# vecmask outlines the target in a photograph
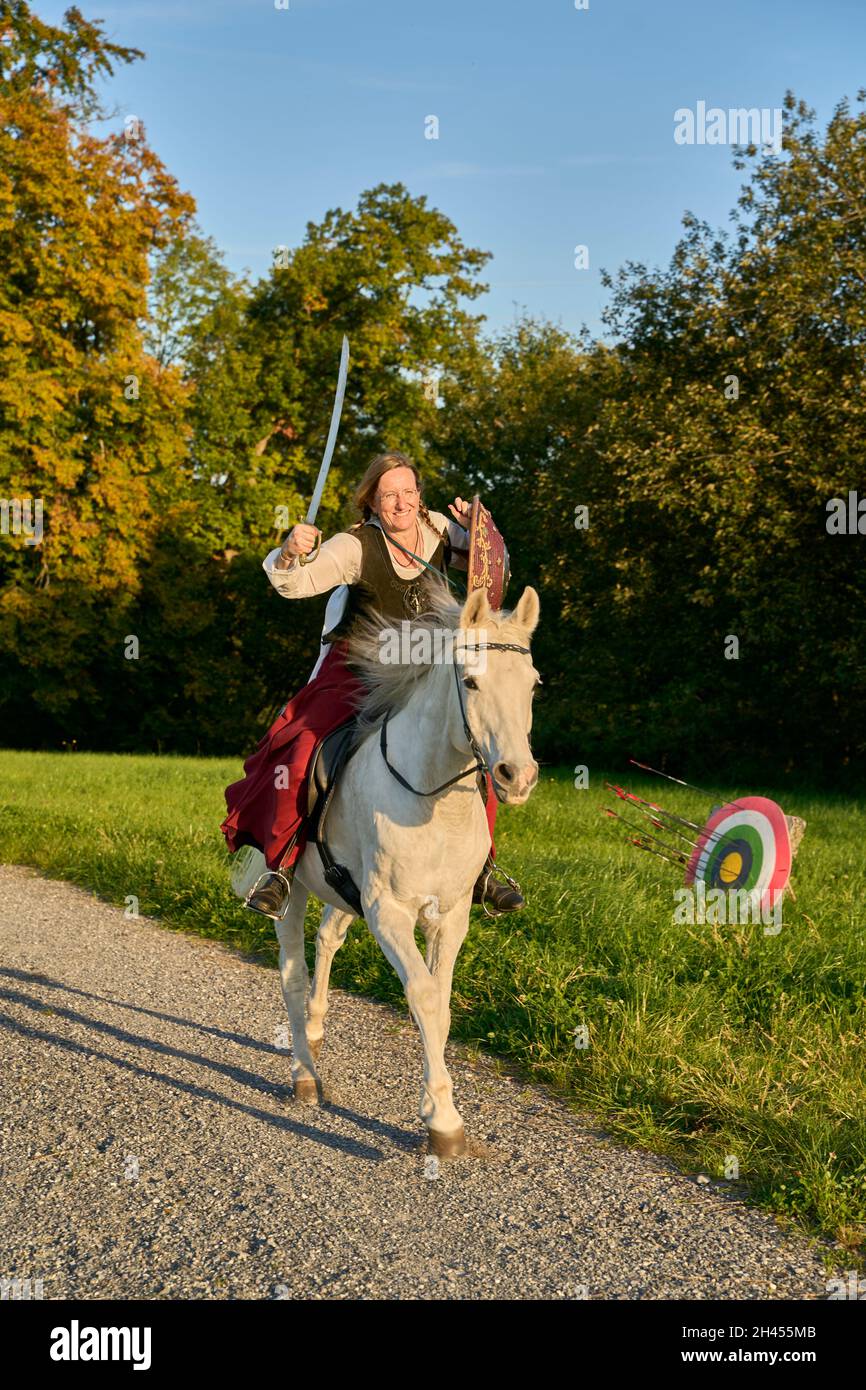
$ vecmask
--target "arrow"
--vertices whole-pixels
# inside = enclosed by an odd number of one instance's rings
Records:
[[[685,856],[675,848],[668,845],[657,837],[641,830],[640,826],[635,826],[617,813],[607,808],[599,808],[608,816],[618,820],[632,830],[637,830],[640,835],[661,846],[667,853],[664,857],[675,856],[668,861],[681,865],[685,865],[687,861]],[[645,844],[640,844],[642,848],[649,848]],[[638,841],[632,841],[632,843],[639,844]]]

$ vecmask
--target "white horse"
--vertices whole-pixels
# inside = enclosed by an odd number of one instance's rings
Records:
[[[474,590],[461,609],[442,586],[430,587],[430,611],[411,623],[411,632],[449,629],[452,643],[467,643],[466,662],[383,663],[379,628],[364,623],[351,639],[350,658],[360,670],[368,692],[360,708],[358,744],[338,783],[327,819],[327,843],[335,861],[347,867],[360,891],[365,923],[399,976],[424,1046],[424,1076],[419,1113],[428,1129],[428,1150],[444,1158],[466,1153],[466,1139],[443,1056],[451,1024],[450,1001],[454,963],[467,932],[474,885],[489,852],[489,831],[475,771],[482,759],[491,774],[500,803],[525,804],[539,777],[529,744],[534,686],[540,683],[528,645],[539,618],[539,599],[534,589],[526,587],[514,611],[491,611],[485,589]],[[316,1067],[328,1003],[328,983],[333,958],[355,916],[325,880],[317,847],[310,842],[296,864],[289,906],[274,926],[279,940],[281,985],[293,1040],[292,1072],[295,1099],[317,1105],[322,1091]],[[317,936],[315,973],[305,1018],[305,999],[309,982],[304,950],[304,916],[310,892],[326,904]],[[420,953],[413,933],[420,923],[426,942],[426,960]],[[382,724],[386,729],[387,756],[382,747]],[[412,656],[424,645],[412,638]]]

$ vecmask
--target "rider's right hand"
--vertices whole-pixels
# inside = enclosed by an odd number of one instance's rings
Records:
[[[288,556],[308,555],[315,547],[319,531],[315,526],[304,523],[299,523],[292,529],[282,547],[284,554]]]

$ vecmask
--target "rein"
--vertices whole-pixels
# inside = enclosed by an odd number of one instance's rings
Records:
[[[472,753],[477,760],[473,767],[463,773],[458,774],[431,791],[422,791],[413,787],[391,764],[387,755],[387,745],[386,728],[390,714],[386,714],[381,726],[380,746],[386,766],[399,783],[406,789],[418,796],[433,796],[459,781],[479,771],[484,771],[490,776],[495,788],[500,787],[486,762],[482,751],[470,728],[463,699],[457,661],[454,666],[458,698],[464,730]],[[509,650],[531,655],[530,648],[510,643],[481,643],[472,645],[471,650]]]

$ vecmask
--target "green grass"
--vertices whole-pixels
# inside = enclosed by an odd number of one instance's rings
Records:
[[[841,1242],[859,1268],[866,1234],[866,1029],[864,920],[866,815],[861,804],[828,794],[779,794],[785,810],[805,817],[808,829],[795,866],[796,903],[786,899],[783,930],[766,937],[761,926],[674,926],[671,915],[679,871],[629,846],[598,808],[606,798],[599,773],[588,791],[575,790],[569,771],[544,768],[542,783],[527,807],[499,813],[498,860],[523,884],[529,904],[525,912],[491,922],[477,909],[455,973],[452,1036],[518,1063],[524,1075],[555,1086],[579,1108],[595,1110],[613,1135],[671,1157],[687,1170],[724,1177],[726,1156],[733,1155],[753,1201]],[[219,824],[224,813],[222,788],[241,774],[239,761],[222,759],[0,752],[0,858],[87,886],[120,906],[133,894],[142,913],[157,915],[172,927],[224,940],[240,949],[277,959],[271,925],[243,909],[231,893]],[[400,985],[364,926],[357,923],[334,963],[333,984],[405,1006]],[[710,809],[700,794],[653,782],[653,797],[694,820]],[[748,790],[773,795],[772,788],[710,788],[718,802]],[[587,1024],[591,1046],[577,1051],[573,1031]],[[319,908],[308,912],[309,961]]]

